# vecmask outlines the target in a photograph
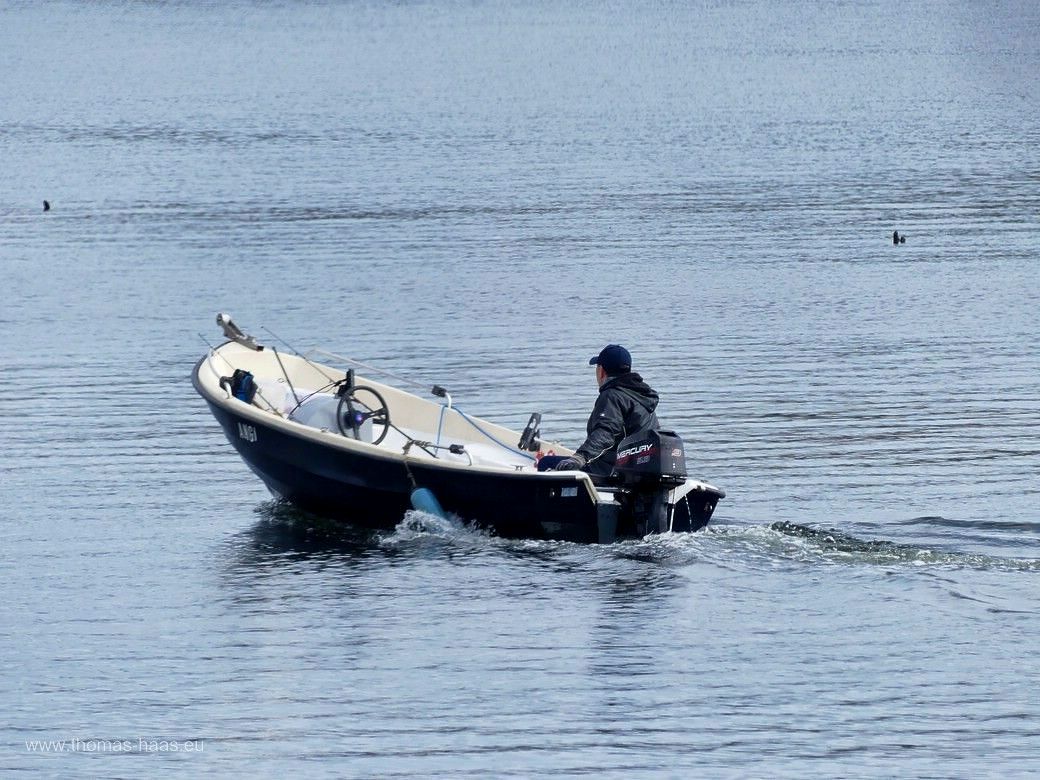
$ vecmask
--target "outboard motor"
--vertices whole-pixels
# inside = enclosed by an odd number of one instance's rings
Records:
[[[684,449],[682,439],[672,431],[646,430],[623,439],[619,445],[611,481],[621,488],[617,497],[623,508],[623,521],[628,520],[634,525],[635,536],[667,532],[670,528],[672,506],[667,501],[669,492],[686,481],[687,475]]]

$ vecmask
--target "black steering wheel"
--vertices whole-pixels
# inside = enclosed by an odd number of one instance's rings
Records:
[[[341,435],[360,440],[360,428],[366,421],[371,420],[374,427],[379,426],[381,430],[371,443],[377,445],[383,441],[391,427],[389,410],[385,399],[375,390],[366,386],[354,386],[342,393],[337,408],[337,422]],[[359,399],[358,395],[363,393],[374,397],[374,402],[367,402]]]

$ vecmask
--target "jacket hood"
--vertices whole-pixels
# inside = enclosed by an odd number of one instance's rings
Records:
[[[654,412],[659,402],[658,393],[649,386],[638,373],[631,372],[607,379],[600,388],[600,392],[610,389],[620,390],[641,404],[650,412]]]

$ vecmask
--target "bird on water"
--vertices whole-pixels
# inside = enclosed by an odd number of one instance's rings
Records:
[[[892,237],[892,241],[894,245],[904,244],[906,241],[906,237],[899,235],[898,231],[893,231]]]
[[[50,210],[51,208],[49,201],[45,200],[43,202],[43,209],[45,212]]]

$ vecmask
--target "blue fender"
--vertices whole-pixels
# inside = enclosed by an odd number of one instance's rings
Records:
[[[434,494],[430,489],[420,487],[413,490],[410,497],[412,506],[416,510],[445,519],[447,519],[447,514]]]

